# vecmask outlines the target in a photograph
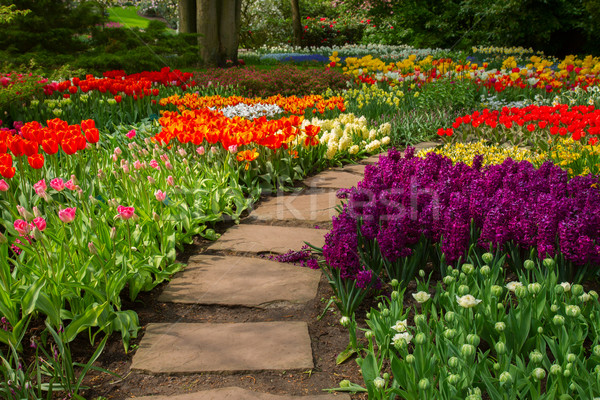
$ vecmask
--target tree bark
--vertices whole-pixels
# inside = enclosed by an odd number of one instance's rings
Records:
[[[221,62],[224,61],[227,65],[230,62],[237,65],[238,59],[239,36],[241,23],[241,0],[222,0],[221,4],[220,23],[219,29],[220,37],[220,48]]]
[[[294,38],[294,46],[302,46],[302,28],[300,15],[299,0],[291,0],[292,22]]]
[[[241,23],[241,10],[242,0],[196,0],[196,19],[200,56],[205,66],[219,67],[238,64],[238,56],[239,38]]]
[[[217,67],[220,63],[220,55],[219,26],[218,9],[217,4],[221,1],[209,0],[197,0],[197,33],[200,35],[198,39],[200,56],[204,64],[208,66],[212,66]]]
[[[196,0],[178,0],[179,23],[178,30],[181,33],[195,33],[197,28],[196,25]]]

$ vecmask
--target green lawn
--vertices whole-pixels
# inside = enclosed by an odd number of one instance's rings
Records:
[[[112,7],[108,9],[109,17],[109,21],[113,22],[117,22],[128,27],[135,27],[144,29],[148,27],[149,21],[148,19],[141,17],[137,14],[137,7],[133,6],[130,6],[125,8],[119,7]]]

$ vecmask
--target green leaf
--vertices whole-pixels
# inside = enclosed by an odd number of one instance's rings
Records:
[[[343,363],[349,359],[354,355],[356,354],[355,348],[354,350],[351,345],[350,343],[347,348],[339,354],[336,358],[336,364],[339,365]]]
[[[61,322],[59,306],[54,304],[50,297],[44,292],[41,292],[38,297],[36,303],[36,308],[46,314],[50,320],[53,326],[57,327],[61,325]]]
[[[74,340],[78,333],[88,328],[98,326],[99,317],[103,312],[108,305],[108,303],[99,304],[95,303],[90,305],[83,314],[76,316],[66,328],[65,331],[65,337],[68,343]]]
[[[22,305],[22,309],[23,315],[28,315],[32,313],[35,309],[37,300],[42,289],[45,283],[44,279],[40,278],[33,283],[26,291],[24,295],[21,300]]]
[[[130,337],[137,337],[137,333],[140,328],[137,314],[131,310],[126,310],[122,311],[115,312],[115,318],[113,321],[113,325],[115,330],[121,332],[122,337],[125,350],[127,352],[129,344]]]

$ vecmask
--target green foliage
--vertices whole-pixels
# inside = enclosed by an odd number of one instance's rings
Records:
[[[174,34],[166,28],[165,24],[159,21],[151,21],[145,30],[137,28],[114,28],[94,27],[90,36],[86,38],[87,42],[78,41],[78,47],[87,47],[87,51],[82,51],[77,57],[48,50],[44,50],[13,54],[10,50],[1,53],[8,62],[1,68],[5,70],[18,69],[22,65],[27,65],[32,61],[37,65],[46,69],[53,68],[68,64],[77,69],[82,69],[89,73],[100,75],[107,70],[123,69],[130,73],[145,71],[159,70],[166,66],[177,68],[196,64],[198,58],[196,36],[192,34]]]
[[[404,292],[396,290],[367,314],[368,330],[364,333],[370,342],[365,356],[358,359],[370,399],[388,399],[398,395],[408,399],[430,398],[443,399],[481,399],[483,395],[491,399],[517,399],[594,398],[600,394],[598,330],[597,325],[600,312],[597,292],[585,293],[582,286],[561,282],[551,260],[528,260],[528,268],[518,274],[517,279],[505,285],[507,274],[502,270],[506,255],[500,257],[487,253],[487,263],[478,258],[458,269],[450,268],[442,283],[437,284],[434,295],[427,296],[432,290],[427,282],[417,282],[417,292],[412,294],[419,304],[414,306],[414,318],[408,319],[411,309],[403,304]]]
[[[137,14],[137,7],[133,6],[130,6],[125,8],[121,7],[112,7],[108,9],[109,21],[121,24],[127,27],[134,27],[144,29],[148,26],[149,20],[145,18],[141,17]]]
[[[163,18],[171,28],[176,29],[178,22],[178,0],[143,0],[138,3],[139,10],[142,15],[150,17],[156,17]]]
[[[600,28],[600,7],[596,1],[588,0],[571,1],[567,0],[512,0],[500,2],[492,0],[455,0],[447,1],[437,0],[428,2],[414,1],[394,1],[375,0],[369,3],[373,6],[366,11],[372,20],[372,26],[367,30],[364,41],[368,43],[405,43],[419,47],[438,47],[466,49],[474,45],[516,46],[533,47],[548,54],[561,55],[585,52],[599,54],[600,46],[595,38]],[[364,6],[364,2],[353,0],[346,0],[343,4],[346,9],[354,7]]]
[[[302,45],[311,47],[328,46],[342,46],[346,44],[353,44],[357,43],[361,40],[363,33],[363,25],[359,23],[355,19],[351,18],[331,19],[324,17],[308,17],[302,20],[303,28]]]
[[[20,15],[14,18],[12,22],[3,27],[3,31],[0,37],[0,48],[7,49],[11,54],[16,54],[34,51],[50,51],[61,54],[73,54],[86,48],[75,38],[75,34],[84,33],[89,27],[101,22],[103,18],[97,5],[92,2],[78,2],[54,0],[18,0],[14,1],[0,0],[0,6],[9,3],[15,6],[17,10],[31,10],[25,15]]]
[[[0,24],[12,22],[11,21],[15,18],[20,15],[24,15],[28,14],[31,10],[16,10],[16,6],[13,4],[6,6],[0,4]]]

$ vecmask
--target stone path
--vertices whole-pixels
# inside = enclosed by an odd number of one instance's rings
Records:
[[[374,156],[360,164],[325,171],[304,181],[306,188],[297,193],[281,195],[263,200],[240,225],[231,228],[204,253],[191,257],[185,270],[174,276],[158,299],[163,302],[250,308],[281,307],[310,302],[317,294],[321,272],[257,257],[262,253],[282,254],[291,249],[300,251],[307,241],[316,246],[322,247],[326,230],[313,228],[316,223],[330,222],[340,201],[336,196],[336,189],[355,186],[362,177],[365,165],[377,162],[378,156]],[[314,367],[308,321],[269,321],[234,323],[152,323],[146,326],[143,337],[133,358],[132,370],[153,374],[242,373],[264,371],[308,370]],[[304,396],[275,395],[234,387],[222,388],[168,397],[177,400],[239,399],[260,400],[311,400],[350,399],[349,395],[340,393]],[[150,396],[137,399],[161,400],[167,397]]]

